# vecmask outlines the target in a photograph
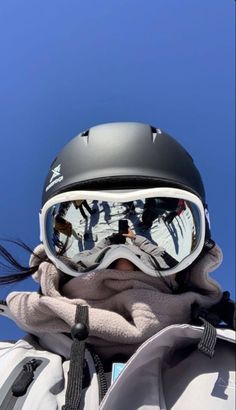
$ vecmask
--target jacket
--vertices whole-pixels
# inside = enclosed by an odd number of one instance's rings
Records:
[[[104,377],[99,370],[96,361],[90,351],[86,349],[85,354],[84,369],[86,368],[81,397],[78,406],[73,408],[80,410],[176,410],[195,410],[204,408],[218,410],[233,410],[235,406],[235,366],[233,342],[235,341],[235,332],[228,329],[218,329],[214,356],[210,358],[197,348],[203,338],[204,328],[185,324],[168,326],[144,342],[125,364],[117,377],[108,388],[104,387]],[[70,365],[70,351],[72,343],[71,339],[66,335],[45,333],[38,338],[28,335],[16,343],[0,342],[0,410],[20,409],[25,410],[40,410],[73,409],[65,405],[65,401],[68,384],[68,372]],[[32,371],[32,364],[36,365],[27,382],[24,381],[27,365]],[[8,308],[2,304],[2,314],[9,315]],[[107,374],[107,380],[111,375]]]

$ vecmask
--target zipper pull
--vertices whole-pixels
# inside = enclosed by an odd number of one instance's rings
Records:
[[[28,387],[33,380],[34,378],[34,372],[38,366],[42,363],[42,360],[32,359],[23,366],[23,369],[15,380],[13,384],[11,389],[14,396],[18,397],[23,396],[26,392]]]

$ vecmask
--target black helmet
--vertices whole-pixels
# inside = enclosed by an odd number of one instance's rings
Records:
[[[175,273],[186,267],[214,245],[210,238],[204,187],[200,174],[188,152],[173,138],[158,128],[142,123],[125,123],[121,122],[99,125],[81,133],[67,144],[52,163],[44,188],[40,221],[41,235],[47,254],[55,264],[69,274],[76,275],[84,269],[92,269],[94,261],[81,262],[82,250],[94,248],[97,240],[103,240],[105,236],[117,230],[117,224],[125,218],[137,234],[155,242],[159,249],[169,259],[160,262],[157,269],[152,267],[149,273],[155,275],[160,270],[166,274]],[[111,255],[103,254],[98,266],[107,266],[117,257],[116,249],[120,258],[128,258],[123,248],[118,246]],[[141,267],[136,254],[134,265],[145,271],[146,265]],[[119,241],[122,235],[119,227]],[[57,214],[62,218],[58,223]]]
[[[42,201],[43,205],[52,197],[60,193],[73,190],[86,189],[94,190],[134,188],[147,188],[163,186],[180,188],[191,192],[198,196],[204,204],[205,200],[205,193],[203,184],[200,174],[188,152],[174,139],[160,129],[143,123],[125,122],[111,123],[95,126],[86,131],[82,132],[68,143],[61,151],[52,164],[45,183]]]

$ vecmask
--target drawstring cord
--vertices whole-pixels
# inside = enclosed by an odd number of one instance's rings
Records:
[[[65,401],[65,405],[61,408],[64,410],[78,410],[81,398],[83,377],[84,360],[85,350],[85,339],[87,339],[89,333],[88,320],[88,306],[80,306],[78,305],[76,309],[75,321],[75,325],[71,328],[71,333],[73,340],[71,351],[70,362],[70,366],[68,374],[68,383],[67,387]]]
[[[102,362],[98,354],[93,350],[92,346],[88,346],[88,349],[93,359],[96,372],[98,376],[99,394],[99,402],[101,402],[105,395],[108,389],[107,381],[106,378]]]

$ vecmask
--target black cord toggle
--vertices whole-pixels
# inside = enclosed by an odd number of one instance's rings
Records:
[[[76,323],[71,329],[71,333],[73,340],[76,339],[79,341],[83,341],[84,340],[88,337],[89,333],[89,330],[87,324],[83,323],[79,322],[81,323]]]

